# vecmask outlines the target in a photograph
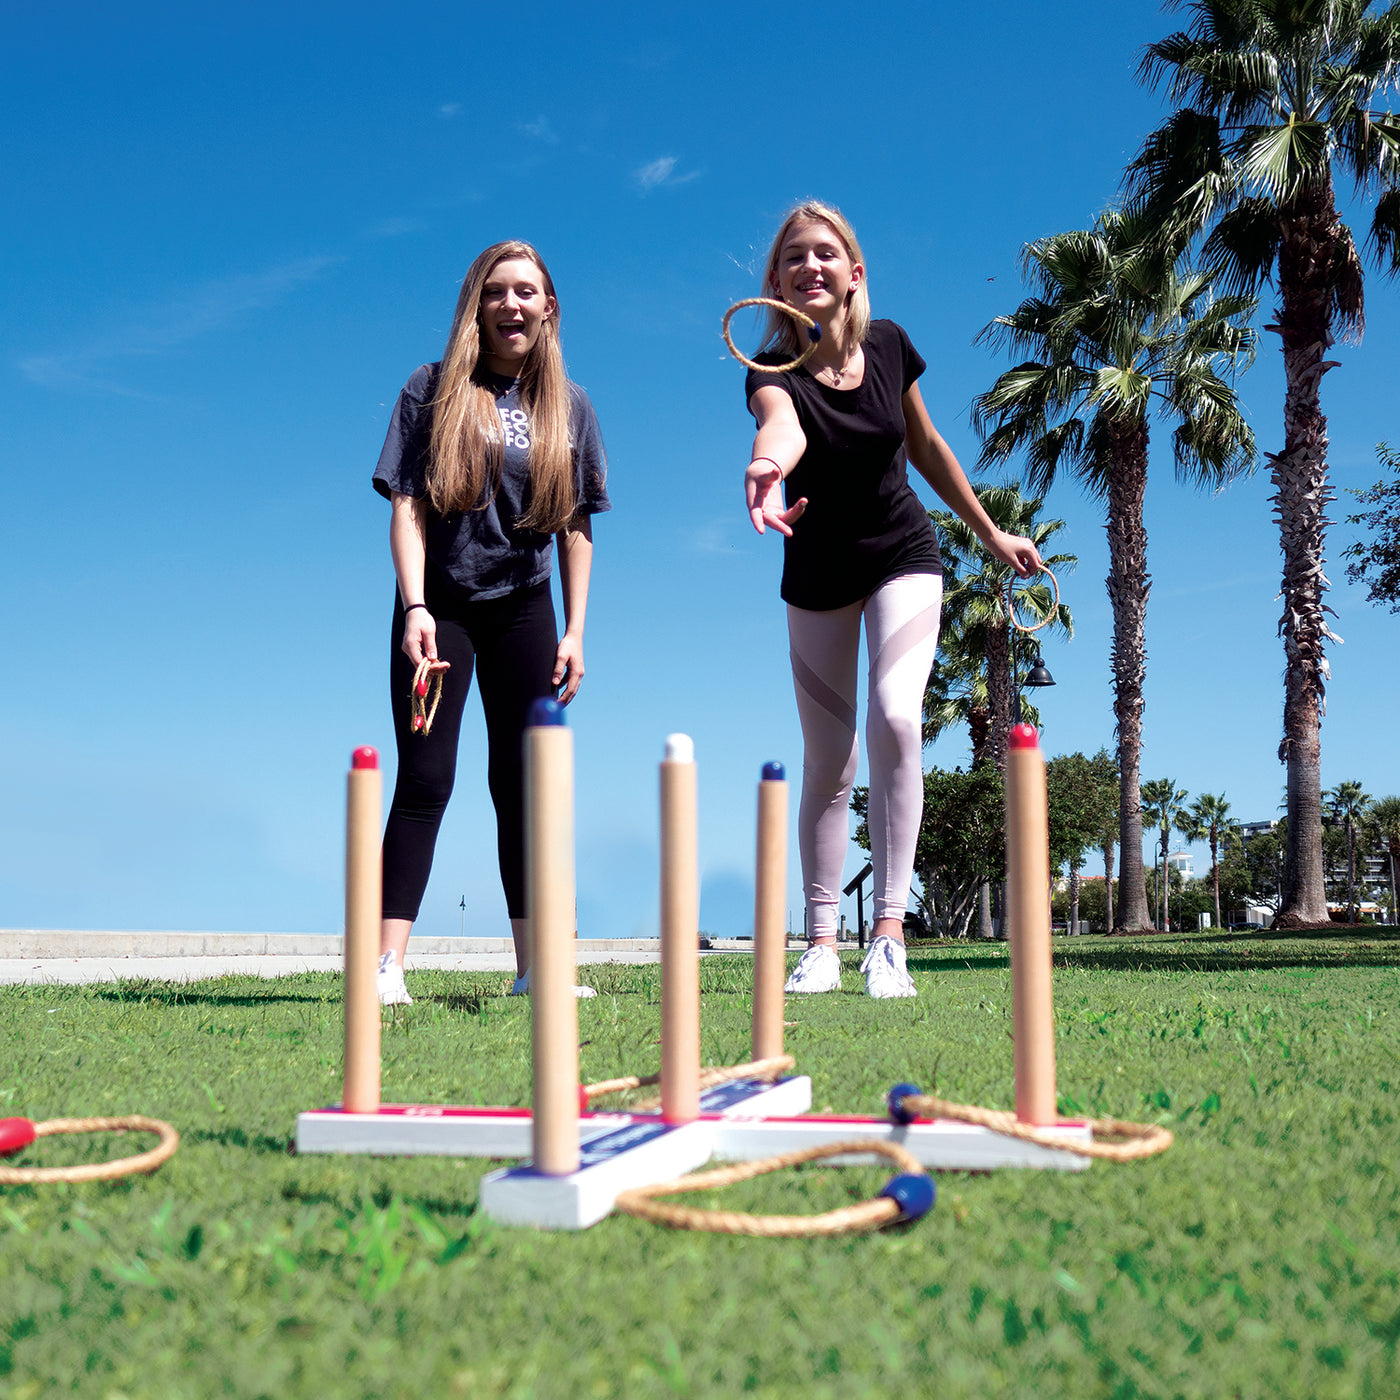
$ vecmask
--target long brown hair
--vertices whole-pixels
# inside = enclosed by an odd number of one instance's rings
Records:
[[[864,258],[853,227],[838,208],[816,200],[806,200],[789,210],[770,247],[763,275],[763,295],[780,298],[778,287],[778,263],[782,248],[794,224],[821,223],[830,227],[843,244],[851,262],[864,265]],[[765,313],[763,349],[780,351],[795,358],[807,346],[799,341],[798,324],[793,317],[769,307]],[[847,315],[848,348],[852,350],[867,337],[871,316],[867,276],[863,276],[851,295]]]
[[[528,507],[517,526],[549,534],[563,529],[576,514],[578,504],[569,436],[569,392],[560,343],[560,311],[552,279],[538,252],[527,242],[511,240],[489,246],[473,262],[463,280],[434,395],[427,486],[430,502],[438,513],[482,509],[493,499],[499,486],[504,454],[503,435],[495,398],[482,377],[480,311],[482,288],[497,264],[510,259],[527,259],[539,269],[545,292],[556,303],[519,371],[520,397],[530,419]]]

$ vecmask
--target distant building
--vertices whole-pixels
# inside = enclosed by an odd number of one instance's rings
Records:
[[[1194,878],[1191,852],[1184,850],[1179,850],[1170,853],[1167,858],[1168,865],[1176,871],[1184,881]]]

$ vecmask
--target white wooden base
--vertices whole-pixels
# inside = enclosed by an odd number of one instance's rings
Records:
[[[798,1112],[810,1104],[810,1080],[804,1076],[769,1084],[755,1081],[737,1081],[701,1093],[702,1118],[683,1125],[667,1125],[655,1114],[635,1116],[628,1125],[582,1139],[580,1170],[566,1176],[548,1176],[527,1165],[495,1171],[482,1178],[480,1205],[486,1216],[504,1223],[555,1229],[584,1229],[609,1213],[620,1191],[690,1173],[711,1158],[714,1126],[732,1119],[748,1123],[761,1120],[769,1114],[791,1112],[785,1105],[799,1105]]]
[[[555,1229],[583,1229],[610,1213],[618,1193],[628,1188],[680,1176],[711,1161],[753,1160],[850,1139],[873,1138],[900,1143],[929,1169],[983,1171],[1006,1168],[1082,1171],[1090,1160],[1066,1151],[1025,1142],[953,1120],[920,1121],[900,1126],[882,1118],[810,1114],[811,1080],[801,1075],[774,1083],[740,1081],[703,1091],[700,1118],[685,1125],[666,1125],[657,1113],[599,1113],[580,1116],[581,1169],[566,1176],[546,1176],[526,1164],[489,1173],[482,1181],[480,1201],[486,1215],[501,1222]],[[298,1115],[297,1152],[306,1154],[437,1155],[524,1158],[531,1153],[530,1109],[385,1105],[376,1114],[350,1114],[335,1108]],[[1057,1129],[1069,1137],[1088,1140],[1092,1133],[1085,1122],[1064,1122]],[[877,1160],[869,1153],[829,1159],[835,1163]]]
[[[904,1146],[926,1167],[937,1170],[987,1171],[1003,1168],[1020,1168],[1083,1171],[1091,1160],[1067,1151],[1018,1140],[976,1125],[953,1120],[918,1121],[902,1126],[888,1120],[845,1116],[806,1115],[799,1117],[770,1117],[758,1122],[743,1122],[728,1118],[712,1123],[711,1156],[720,1161],[754,1160],[852,1139],[876,1139]],[[1092,1131],[1086,1123],[1064,1122],[1055,1129],[1068,1138],[1089,1141]],[[884,1160],[868,1153],[824,1159],[833,1165]]]
[[[530,1108],[408,1105],[383,1105],[376,1114],[348,1114],[338,1107],[300,1113],[297,1118],[296,1149],[299,1154],[434,1155],[527,1158],[532,1150],[532,1121]],[[761,1117],[801,1114],[811,1105],[810,1078],[799,1076],[773,1083],[746,1081],[717,1086],[701,1093],[701,1112],[705,1115]],[[580,1115],[580,1140],[582,1144],[635,1122],[658,1123],[657,1113],[603,1112]]]

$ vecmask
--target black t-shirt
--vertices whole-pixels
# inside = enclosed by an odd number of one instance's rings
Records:
[[[804,368],[782,373],[748,371],[745,397],[750,400],[757,389],[771,383],[790,395],[807,441],[806,452],[784,482],[787,504],[807,496],[809,505],[785,540],[781,595],[790,605],[809,610],[834,610],[864,598],[887,579],[907,573],[942,573],[936,540],[928,514],[908,483],[902,398],[927,367],[902,328],[890,320],[872,320],[864,345],[865,367],[862,384],[850,390],[828,387]],[[755,357],[759,362],[784,363],[786,355],[768,352]]]
[[[425,525],[425,545],[428,562],[478,600],[493,599],[549,579],[552,561],[552,536],[517,527],[516,521],[528,510],[530,421],[515,381],[488,374],[487,381],[496,398],[504,439],[501,479],[495,495],[483,508],[441,515],[429,508]],[[372,484],[386,498],[394,491],[417,499],[425,497],[432,417],[431,404],[440,367],[437,363],[420,366],[398,397]],[[605,455],[595,412],[584,390],[569,382],[569,430],[579,514],[597,514],[611,509],[605,486]]]

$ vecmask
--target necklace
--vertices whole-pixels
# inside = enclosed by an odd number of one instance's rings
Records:
[[[829,374],[831,387],[840,387],[841,380],[847,374],[854,359],[861,352],[858,345],[845,359],[840,367],[832,366],[823,367],[820,373]]]

